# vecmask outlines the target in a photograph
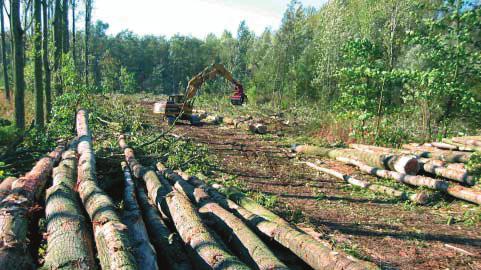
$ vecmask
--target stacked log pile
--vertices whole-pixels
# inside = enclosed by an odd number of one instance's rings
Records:
[[[395,149],[370,145],[352,144],[347,149],[333,149],[307,145],[294,146],[293,151],[304,157],[326,157],[353,166],[365,173],[381,178],[393,180],[411,187],[424,187],[445,193],[459,199],[481,205],[481,190],[477,188],[470,188],[475,184],[475,178],[466,168],[465,163],[469,162],[473,152],[478,151],[477,147],[481,144],[481,137],[462,137],[449,139],[442,142],[436,142],[421,144],[405,144],[402,149]],[[308,167],[343,180],[351,185],[369,189],[375,192],[416,202],[419,197],[423,199],[420,203],[426,202],[426,196],[414,192],[410,195],[364,180],[360,180],[332,169],[320,166],[311,162],[304,162]]]

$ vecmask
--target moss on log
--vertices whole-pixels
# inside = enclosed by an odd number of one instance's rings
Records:
[[[334,170],[321,167],[313,163],[309,162],[305,162],[306,165],[316,170],[327,174],[335,177],[344,181],[354,186],[362,188],[371,190],[371,191],[387,195],[391,197],[397,198],[403,200],[409,200],[415,203],[420,204],[426,204],[429,200],[429,196],[424,192],[417,193],[400,191],[390,187],[382,185],[374,184],[364,180],[357,179],[345,174],[343,174]]]
[[[46,201],[47,241],[47,252],[45,258],[44,269],[98,269],[94,257],[94,251],[92,235],[86,219],[83,215],[83,208],[77,193],[74,189],[76,182],[77,160],[75,151],[70,150],[64,153],[62,161],[59,166],[54,169],[53,176],[53,185],[47,190]]]
[[[116,211],[116,207],[110,198],[98,186],[96,182],[95,163],[95,158],[92,143],[92,137],[88,127],[88,114],[84,109],[77,112],[77,134],[79,139],[78,148],[78,152],[80,156],[78,170],[78,191],[83,204],[92,221],[95,240],[99,258],[102,269],[136,269],[136,263],[132,253],[127,231],[127,227],[122,223]]]
[[[295,147],[295,153],[304,154],[310,156],[320,156],[334,158],[343,157],[357,159],[366,163],[371,166],[379,168],[383,168],[408,174],[413,175],[417,174],[420,168],[417,159],[413,156],[389,154],[374,152],[375,151],[369,152],[353,149],[331,149],[305,145]]]
[[[47,156],[39,160],[29,173],[13,182],[11,188],[11,193],[3,199],[0,205],[0,244],[0,269],[34,269],[35,267],[28,249],[29,242],[27,238],[29,217],[29,212],[44,191],[45,184],[52,171],[53,168],[60,159],[63,151],[61,146]]]
[[[154,270],[158,269],[156,252],[150,242],[146,227],[142,218],[141,212],[135,193],[135,184],[133,180],[129,169],[126,163],[124,162],[121,164],[124,174],[125,185],[123,198],[124,200],[124,206],[122,214],[122,220],[127,227],[130,239],[131,246],[133,247],[133,253],[137,262],[138,269],[150,269]]]
[[[207,185],[200,179],[183,175],[184,179],[193,185],[201,188],[209,194],[212,199],[241,218],[260,233],[275,241],[291,251],[315,270],[325,269],[341,269],[350,270],[373,269],[379,269],[377,266],[369,262],[358,260],[342,252],[333,250],[326,244],[302,231],[295,228],[282,218],[242,195],[235,193],[234,197],[241,198],[240,203],[244,202],[246,207],[257,213],[257,215],[231,200],[226,198],[215,189]]]
[[[207,216],[214,221],[213,226],[223,238],[228,240],[233,249],[240,258],[254,268],[263,270],[276,269],[288,269],[270,250],[254,232],[238,218],[211,199],[209,195],[201,188],[196,188],[187,182],[180,176],[170,170],[165,169],[163,172],[170,181],[175,185],[176,189],[181,191],[197,204],[200,213]],[[158,163],[158,168],[163,169]]]

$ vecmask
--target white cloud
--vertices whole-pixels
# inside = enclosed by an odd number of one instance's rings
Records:
[[[164,0],[95,0],[94,20],[99,19],[110,24],[109,33],[114,34],[126,29],[142,35],[149,34],[171,36],[177,33],[203,38],[209,33],[221,34],[225,28],[235,34],[239,24],[242,20],[246,20],[249,28],[259,34],[267,27],[276,29],[280,23],[284,11],[290,0],[176,0],[172,1]],[[326,0],[304,0],[303,4],[319,6]]]

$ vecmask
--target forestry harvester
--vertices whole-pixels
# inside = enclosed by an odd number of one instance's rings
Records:
[[[205,81],[213,79],[219,74],[233,84],[234,88],[232,96],[230,98],[232,105],[238,106],[243,105],[247,98],[241,83],[234,79],[231,73],[221,64],[214,64],[206,68],[201,72],[192,78],[188,83],[185,95],[173,95],[169,96],[167,101],[163,101],[155,103],[154,108],[154,113],[163,114],[171,125],[176,119],[187,120],[191,122],[191,124],[199,124],[200,122],[199,118],[192,114],[193,108],[194,98],[198,91]]]

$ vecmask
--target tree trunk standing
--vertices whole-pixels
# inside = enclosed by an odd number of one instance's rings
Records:
[[[35,124],[36,128],[40,129],[44,129],[44,114],[43,81],[42,58],[42,33],[41,29],[42,23],[42,13],[41,0],[34,0],[34,60],[35,64],[34,68],[35,78],[35,82],[34,86],[35,92]]]
[[[92,5],[92,0],[86,0],[85,2],[86,6],[85,17],[85,71],[85,82],[87,89],[89,86],[89,50],[90,30],[91,19]]]
[[[49,45],[49,20],[48,5],[47,0],[43,0],[42,3],[43,28],[43,45],[42,43],[43,49],[43,63],[45,74],[45,100],[46,118],[48,122],[50,120],[52,107],[51,86],[51,70],[50,68],[48,51]]]
[[[71,4],[72,18],[72,53],[75,66],[77,67],[77,60],[76,41],[76,1],[74,0],[72,0]]]
[[[63,14],[62,23],[62,36],[63,46],[62,44],[63,53],[66,54],[68,53],[70,49],[69,30],[69,0],[63,0],[62,9],[62,16]]]
[[[62,24],[63,17],[62,10],[62,4],[61,0],[55,0],[54,28],[54,48],[55,46],[54,55],[54,86],[57,96],[62,95],[63,91],[61,81],[61,76],[60,72],[61,68],[62,56],[63,48],[62,50],[63,42],[63,35]]]
[[[3,11],[4,9],[4,0],[0,0],[0,28],[1,34],[0,32],[1,37],[2,55],[3,74],[4,80],[4,86],[5,96],[7,101],[10,101],[11,96],[10,93],[10,85],[8,73],[8,66],[6,50],[6,45],[4,15]]]
[[[24,98],[25,92],[24,69],[25,65],[24,52],[24,31],[21,26],[20,5],[20,0],[10,0],[11,23],[11,27],[13,48],[14,77],[15,89],[15,115],[16,127],[21,130],[25,130],[25,111]]]

